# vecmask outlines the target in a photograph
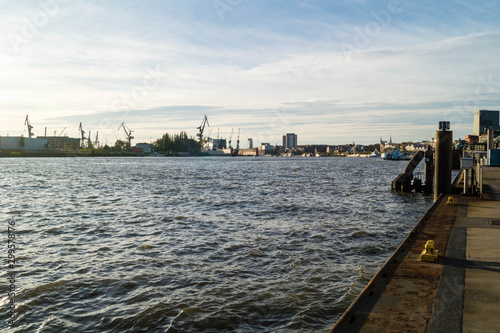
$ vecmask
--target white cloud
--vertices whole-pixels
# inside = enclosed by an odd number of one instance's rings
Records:
[[[342,52],[339,45],[353,38],[353,27],[366,25],[371,6],[360,19],[355,16],[369,3],[359,3],[353,13],[331,11],[315,21],[299,11],[278,17],[276,8],[261,8],[259,3],[238,7],[229,19],[219,23],[215,14],[201,17],[209,8],[196,13],[196,20],[189,18],[190,7],[175,7],[179,17],[165,17],[166,27],[159,21],[148,22],[148,15],[157,19],[162,16],[130,3],[112,12],[109,5],[93,2],[77,3],[66,6],[16,53],[6,38],[0,40],[0,114],[3,118],[0,133],[22,131],[24,118],[27,112],[40,129],[47,125],[60,130],[66,126],[77,128],[80,120],[114,138],[110,129],[118,125],[102,126],[103,120],[109,118],[118,124],[125,120],[134,129],[137,140],[149,141],[149,136],[158,137],[166,131],[187,130],[192,136],[203,114],[207,114],[216,127],[225,127],[224,132],[240,127],[245,136],[259,136],[263,129],[270,142],[279,141],[283,132],[296,131],[303,140],[310,142],[339,143],[362,140],[369,142],[383,135],[401,133],[405,141],[429,137],[435,129],[435,120],[444,117],[459,119],[457,126],[464,135],[467,130],[463,115],[485,105],[497,108],[500,73],[497,57],[500,34],[494,27],[486,31],[484,23],[473,24],[473,18],[462,17],[467,27],[458,20],[441,22],[438,16],[428,16],[407,7],[365,47],[349,53]],[[18,6],[9,15],[3,14],[0,27],[3,31],[21,32],[24,17],[31,17],[39,8]],[[157,67],[160,84],[140,95],[145,77]],[[450,35],[447,31],[434,32],[433,26],[452,23],[461,27]],[[299,1],[300,5],[317,12],[326,5],[320,1]],[[268,10],[258,18],[246,18],[241,22],[233,21],[258,11]],[[491,83],[477,95],[476,91],[484,80]],[[117,101],[128,101],[127,107],[113,108]],[[169,111],[177,106],[180,110],[174,115]],[[280,24],[295,30],[287,32]],[[426,117],[412,117],[413,112]],[[407,19],[412,15],[420,22]],[[350,7],[344,2],[344,12]],[[287,112],[286,122],[281,114]],[[282,122],[276,126],[276,117]],[[279,10],[289,10],[290,5]],[[151,122],[150,116],[159,120]]]

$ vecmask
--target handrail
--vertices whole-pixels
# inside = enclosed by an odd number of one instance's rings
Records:
[[[483,172],[484,172],[483,168],[482,163],[479,163],[478,166],[479,186],[480,197],[482,200],[483,196]]]

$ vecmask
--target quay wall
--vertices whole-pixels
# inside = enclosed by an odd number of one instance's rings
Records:
[[[422,232],[438,207],[443,204],[443,200],[447,200],[448,194],[441,194],[429,209],[423,215],[412,230],[369,282],[366,286],[343,314],[337,321],[330,331],[330,333],[347,332],[351,331],[351,327],[357,316],[357,311],[363,306],[370,301],[370,298],[387,284],[394,272],[395,266],[399,266],[407,255],[412,247],[416,239]],[[452,189],[456,187],[461,177],[461,171],[455,179],[452,185]]]
[[[238,151],[238,155],[241,156],[259,156],[258,148],[252,148],[250,149],[241,149]]]

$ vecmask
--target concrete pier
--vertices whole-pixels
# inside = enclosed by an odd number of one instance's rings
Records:
[[[332,328],[332,332],[499,332],[500,323],[500,167],[484,167],[483,181],[484,185],[483,199],[473,196],[461,195],[463,185],[454,184],[451,195],[442,195],[422,218],[411,233],[372,279],[363,291]],[[440,256],[435,264],[418,260],[427,240],[433,240]],[[447,204],[449,196],[453,198],[454,205]]]

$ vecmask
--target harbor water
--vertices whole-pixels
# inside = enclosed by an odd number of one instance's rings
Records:
[[[391,182],[404,168],[407,162],[365,158],[338,158],[196,157],[190,158],[129,157],[121,158],[0,158],[0,208],[2,228],[2,281],[0,330],[8,332],[321,332],[329,329],[406,236],[433,201],[433,196],[390,192]],[[9,301],[7,287],[7,224],[14,221],[17,245],[15,256],[16,319],[9,328],[6,312]]]

